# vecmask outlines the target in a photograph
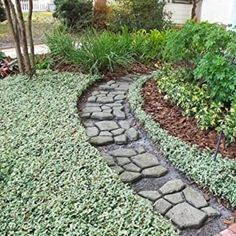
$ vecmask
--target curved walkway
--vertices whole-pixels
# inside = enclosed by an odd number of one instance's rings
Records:
[[[134,76],[122,77],[119,81],[109,81],[93,88],[92,92],[88,92],[85,96],[86,102],[80,104],[81,111],[81,115],[90,143],[98,147],[107,163],[120,177],[123,182],[131,184],[136,192],[142,197],[147,199],[153,203],[153,210],[171,220],[181,231],[181,235],[189,236],[193,235],[212,236],[227,228],[223,223],[224,219],[230,216],[230,212],[221,205],[217,203],[216,199],[210,197],[205,194],[192,183],[181,173],[176,169],[164,158],[139,124],[135,120],[130,111],[128,103],[126,99],[127,92]]]

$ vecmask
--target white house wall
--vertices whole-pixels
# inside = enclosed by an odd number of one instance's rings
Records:
[[[203,0],[202,4],[201,19],[203,21],[207,21],[213,23],[219,23],[227,25],[231,24],[236,23],[236,16],[235,18],[236,12],[236,0]]]
[[[165,11],[171,13],[171,19],[174,23],[179,24],[183,24],[188,20],[191,18],[192,5],[190,4],[181,4],[171,3],[167,3],[165,7]]]

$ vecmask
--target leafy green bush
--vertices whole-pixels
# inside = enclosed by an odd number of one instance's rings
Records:
[[[0,171],[1,177],[0,182],[1,188],[0,205],[1,209],[0,216],[0,235],[63,235],[94,236],[138,235],[147,236],[175,236],[176,234],[172,226],[162,216],[153,214],[147,202],[134,195],[131,189],[120,181],[118,177],[106,164],[98,150],[89,144],[88,140],[79,118],[76,104],[79,96],[93,83],[99,79],[95,76],[86,76],[80,74],[47,72],[40,74],[37,78],[29,80],[25,77],[19,76],[0,81],[0,94],[1,100],[0,115],[1,119],[0,138],[0,148],[1,152],[0,159],[1,166]]]
[[[92,8],[92,0],[55,0],[56,9],[55,10],[54,16],[60,19],[64,24],[65,22],[66,26],[72,29],[78,29],[76,30],[89,26],[91,26],[93,13]]]
[[[222,159],[220,153],[216,161],[212,160],[213,153],[207,150],[200,150],[195,146],[191,146],[175,137],[171,136],[167,131],[161,128],[159,124],[154,121],[143,109],[143,105],[144,101],[141,92],[143,85],[151,76],[144,76],[135,81],[130,89],[128,98],[132,109],[135,115],[147,130],[154,141],[158,143],[158,146],[163,153],[171,162],[174,165],[198,184],[204,188],[206,188],[211,192],[216,195],[223,198],[231,203],[232,207],[236,207],[236,165],[234,160],[230,160],[226,158]],[[235,115],[234,120],[235,122]]]
[[[99,33],[94,30],[86,33],[80,38],[80,42],[76,44],[76,40],[64,30],[60,29],[54,31],[52,34],[48,36],[48,44],[51,51],[54,56],[62,58],[81,67],[84,71],[101,72],[108,70],[113,70],[117,67],[126,67],[135,61],[144,62],[148,62],[155,59],[159,59],[161,57],[163,48],[165,44],[165,34],[156,30],[154,30],[147,32],[143,30],[135,33],[130,33],[125,29],[117,33],[106,31]]]
[[[5,11],[3,5],[3,4],[0,0],[0,22],[5,21],[6,20],[6,16]]]
[[[126,26],[130,31],[142,29],[148,30],[155,29],[162,30],[168,27],[170,23],[168,16],[164,11],[165,1],[161,0],[117,0],[112,7],[112,12],[109,23],[111,29],[115,31],[119,30],[123,27]]]

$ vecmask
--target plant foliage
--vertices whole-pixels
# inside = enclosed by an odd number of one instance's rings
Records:
[[[78,98],[89,85],[97,81],[98,77],[79,74],[43,72],[39,77],[29,80],[25,77],[19,76],[0,81],[0,94],[1,100],[0,115],[1,119],[0,138],[0,148],[1,152],[0,159],[0,184],[1,188],[0,203],[1,208],[0,217],[0,235],[64,235],[97,236],[137,235],[148,236],[176,236],[175,232],[171,225],[161,216],[153,214],[146,201],[133,194],[132,190],[121,182],[116,174],[108,167],[97,149],[90,145],[87,137],[78,116],[76,104]]]

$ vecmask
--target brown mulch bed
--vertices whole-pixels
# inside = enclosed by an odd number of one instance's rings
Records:
[[[216,131],[211,129],[202,131],[198,127],[196,119],[183,116],[181,108],[172,103],[164,98],[164,95],[159,90],[155,82],[156,81],[148,81],[145,85],[142,92],[144,97],[144,110],[151,115],[154,120],[159,123],[162,128],[166,130],[172,135],[181,139],[189,143],[198,145],[201,148],[205,148],[215,150],[219,134]],[[234,143],[229,146],[225,145],[225,138],[221,141],[220,149],[220,153],[225,156],[228,156],[233,159],[236,159],[236,143]]]

